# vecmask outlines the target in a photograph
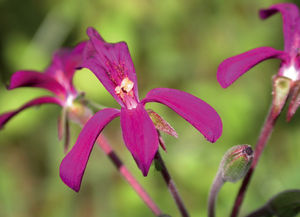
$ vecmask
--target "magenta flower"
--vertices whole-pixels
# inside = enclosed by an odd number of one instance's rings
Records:
[[[211,142],[215,142],[220,137],[222,130],[222,125],[220,117],[212,107],[200,99],[187,93],[178,90],[163,88],[157,88],[150,91],[144,99],[140,101],[138,95],[137,79],[133,63],[127,46],[125,42],[116,43],[114,44],[105,42],[97,32],[92,28],[88,28],[87,33],[90,39],[87,43],[83,66],[91,70],[109,92],[121,106],[121,110],[111,108],[107,108],[99,111],[87,122],[80,134],[75,145],[63,160],[60,167],[60,175],[65,184],[74,190],[79,191],[82,179],[88,159],[96,139],[105,126],[113,119],[120,116],[121,126],[123,138],[126,146],[133,156],[138,166],[141,170],[145,177],[159,146],[159,142],[158,133],[144,106],[147,102],[156,102],[164,104],[172,109],[193,125],[198,130]]]
[[[279,4],[276,4],[267,9],[260,10],[259,14],[262,20],[278,12],[282,13],[283,22],[284,44],[284,52],[270,47],[260,47],[227,59],[220,64],[217,74],[217,78],[222,87],[225,88],[229,86],[242,75],[257,64],[267,59],[273,58],[277,58],[281,60],[281,64],[277,76],[289,80],[288,85],[292,91],[288,90],[286,94],[292,94],[292,98],[288,112],[288,120],[293,116],[300,103],[299,98],[299,91],[296,89],[299,89],[300,71],[300,60],[299,56],[300,48],[300,22],[299,11],[296,5],[289,3],[283,3]],[[279,95],[278,97],[275,92],[274,100],[277,97],[282,98],[280,105],[280,111],[288,95],[284,97]]]
[[[10,84],[8,88],[10,90],[21,87],[33,87],[42,88],[48,90],[54,94],[54,96],[43,96],[32,100],[26,103],[18,109],[0,115],[0,129],[13,117],[20,112],[27,108],[34,106],[38,106],[44,104],[56,104],[64,108],[71,106],[73,101],[77,96],[78,94],[74,87],[73,88],[72,80],[74,73],[77,67],[79,67],[82,61],[82,53],[86,42],[82,42],[76,46],[73,50],[69,49],[62,49],[55,53],[52,62],[49,67],[45,71],[45,73],[41,73],[36,71],[26,71],[24,70],[15,72],[11,78]],[[61,131],[58,135],[62,136]]]

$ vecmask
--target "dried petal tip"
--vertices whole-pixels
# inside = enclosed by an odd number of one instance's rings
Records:
[[[235,182],[244,177],[248,171],[251,165],[254,155],[252,148],[248,145],[238,145],[229,149],[224,155],[220,165],[219,170],[221,173],[222,178],[224,182],[228,181],[231,182]]]
[[[280,113],[285,103],[290,91],[292,82],[289,78],[281,76],[276,76],[273,81],[273,97],[272,114],[273,118],[276,118]]]
[[[176,138],[178,138],[178,135],[174,128],[165,120],[159,115],[155,112],[152,110],[151,109],[147,110],[148,113],[155,126],[156,129],[163,132]]]

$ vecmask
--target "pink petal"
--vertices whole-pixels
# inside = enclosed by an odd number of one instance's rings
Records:
[[[64,86],[68,85],[67,86],[66,88],[73,88],[72,84],[72,80],[74,75],[75,70],[81,66],[83,58],[83,55],[84,49],[87,43],[86,41],[80,43],[75,47],[73,49],[69,48],[64,48],[59,50],[53,55],[53,59],[52,62],[48,68],[47,67],[46,74],[47,74],[53,77],[58,81]]]
[[[219,116],[215,110],[208,104],[200,99],[192,95],[185,92],[173,89],[163,88],[157,88],[150,91],[147,95],[142,101],[142,103],[152,102],[156,102],[164,104],[172,109],[190,123],[205,136],[205,138],[211,142],[215,142],[221,135],[222,131],[222,122]]]
[[[272,58],[278,58],[283,60],[287,59],[286,55],[283,51],[279,51],[269,47],[260,47],[235,56],[229,58],[225,60],[219,65],[217,73],[217,79],[220,84],[223,88],[225,88],[229,86],[242,75],[256,65],[264,60]]]
[[[80,67],[81,67],[83,59],[83,53],[85,48],[87,44],[87,41],[83,41],[76,46],[66,58],[65,66],[65,70],[67,77],[71,83],[75,70]]]
[[[158,135],[156,130],[149,116],[144,108],[142,104],[138,104],[138,105],[135,109],[131,109],[121,108],[121,121],[122,133],[125,144],[133,156],[138,166],[141,170],[144,176],[147,176],[150,167],[153,159],[158,149]]]
[[[52,77],[48,75],[44,74],[34,71],[17,71],[12,75],[9,87],[9,89],[12,89],[22,87],[36,87],[45,89],[50,91],[57,95],[66,95],[66,91],[64,87]]]
[[[122,106],[124,105],[115,91],[115,88],[121,84],[122,80],[127,76],[134,84],[133,90],[135,95],[135,98],[138,99],[138,95],[137,82],[136,75],[133,63],[126,43],[125,42],[113,43],[109,43],[105,42],[95,29],[89,27],[87,33],[90,38],[90,40],[86,47],[84,58],[83,67],[89,68],[93,72],[103,85],[118,102]]]
[[[44,104],[57,104],[61,106],[62,106],[62,102],[58,99],[54,97],[50,97],[47,96],[43,97],[42,97],[34,99],[25,104],[21,107],[20,108],[13,111],[8,112],[1,115],[0,116],[0,129],[13,117],[20,112],[27,108],[34,106],[36,106]]]
[[[63,182],[72,189],[77,192],[79,191],[82,180],[83,175],[92,149],[95,142],[98,136],[106,125],[113,119],[120,115],[120,111],[115,109],[108,108],[99,111],[93,116],[89,120],[85,125],[80,134],[75,144],[71,150],[65,157],[62,161],[60,168],[60,176]]]
[[[282,16],[283,20],[283,27],[285,46],[285,51],[290,51],[293,45],[294,41],[293,42],[295,35],[294,37],[295,32],[299,31],[300,29],[299,16],[299,12],[298,8],[295,4],[289,3],[281,3],[273,5],[267,9],[263,9],[259,11],[259,14],[262,19],[265,19],[274,14],[278,12],[280,12]]]

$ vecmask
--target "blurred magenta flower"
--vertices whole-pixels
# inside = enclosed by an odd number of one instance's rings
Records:
[[[300,104],[299,92],[300,88],[300,60],[299,56],[300,52],[300,22],[299,11],[296,5],[289,3],[281,3],[273,5],[267,9],[260,10],[259,14],[261,19],[265,19],[274,14],[280,12],[282,16],[283,20],[284,46],[284,52],[270,47],[260,47],[227,59],[220,64],[217,74],[217,78],[222,87],[225,88],[229,86],[242,75],[257,64],[267,59],[273,58],[277,58],[281,60],[281,64],[279,70],[274,82],[274,101],[279,100],[278,105],[279,109],[275,109],[280,112],[287,98],[288,94],[292,94],[292,97],[288,112],[287,118],[289,121]],[[276,85],[281,85],[280,89],[278,94]],[[276,81],[277,77],[281,81]],[[283,81],[282,77],[287,80]],[[289,91],[286,91],[287,87]],[[284,91],[282,91],[282,86]]]
[[[18,109],[0,115],[0,129],[13,117],[20,112],[27,108],[34,106],[38,106],[44,104],[56,104],[64,108],[72,106],[73,101],[77,96],[78,94],[74,87],[72,83],[73,76],[75,71],[80,65],[82,61],[82,55],[83,49],[87,42],[82,42],[73,49],[62,49],[56,52],[53,57],[52,62],[49,67],[45,71],[45,73],[41,73],[36,71],[22,70],[14,73],[11,78],[10,84],[8,88],[10,90],[21,87],[35,87],[44,89],[48,90],[54,94],[54,96],[43,96],[32,100],[26,103]],[[63,132],[60,132],[64,127],[59,127],[59,133],[59,137],[62,137]]]
[[[222,123],[220,118],[216,111],[209,105],[200,99],[187,93],[177,90],[165,88],[157,88],[150,91],[144,99],[140,101],[138,95],[137,79],[133,63],[126,42],[112,43],[107,43],[102,38],[93,28],[88,28],[87,33],[90,39],[87,43],[84,56],[83,66],[89,69],[93,72],[103,85],[121,106],[121,110],[108,108],[98,111],[85,125],[72,149],[63,160],[60,167],[60,175],[65,184],[74,190],[79,191],[83,175],[93,146],[96,139],[105,126],[116,117],[120,116],[121,125],[123,138],[126,146],[133,156],[138,166],[146,177],[153,159],[158,149],[159,140],[157,131],[144,106],[147,102],[156,102],[164,104],[172,109],[190,123],[206,137],[210,142],[214,142],[220,137],[222,130]]]

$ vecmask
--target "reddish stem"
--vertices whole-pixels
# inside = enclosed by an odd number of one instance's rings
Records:
[[[151,210],[155,215],[156,216],[160,216],[162,213],[156,204],[140,184],[126,167],[118,156],[111,147],[107,140],[104,136],[100,134],[97,139],[96,142],[98,146],[99,147],[100,147],[109,158],[123,177],[136,192],[138,195]],[[88,121],[91,116],[90,112],[85,113],[85,115],[79,115],[75,112],[72,113],[73,118],[78,118],[76,119],[78,120],[74,122],[80,123],[81,126],[85,126],[83,125]],[[87,109],[89,108],[84,108]]]
[[[255,148],[254,154],[254,158],[251,166],[247,174],[244,179],[237,196],[232,210],[231,217],[236,217],[238,214],[241,206],[248,186],[255,169],[259,159],[267,143],[276,122],[277,117],[274,117],[273,113],[271,108],[268,115],[263,127],[260,135]]]
[[[182,217],[189,217],[188,211],[187,210],[180,196],[175,184],[170,175],[160,154],[158,151],[155,156],[155,159],[158,160],[159,163],[161,168],[160,167],[160,171],[165,181],[170,192],[173,197],[178,208],[180,212]]]

